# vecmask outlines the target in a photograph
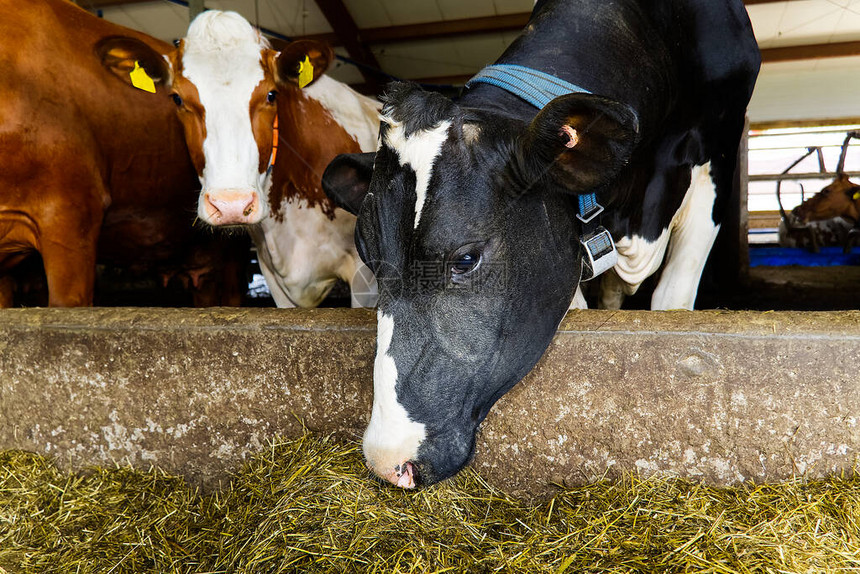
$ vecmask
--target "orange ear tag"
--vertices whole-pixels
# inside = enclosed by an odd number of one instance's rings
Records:
[[[860,192],[856,192],[853,196],[853,198],[852,199],[856,201],[856,200],[860,199]]]
[[[276,160],[278,150],[279,134],[278,118],[279,117],[275,116],[273,127],[273,144],[269,169],[273,168]]]
[[[313,81],[314,77],[314,68],[307,54],[305,58],[299,65],[298,82],[299,87],[303,88]]]
[[[152,93],[156,93],[155,84],[152,78],[150,78],[144,69],[140,66],[138,61],[135,61],[135,67],[130,73],[130,77],[133,86],[141,90]]]

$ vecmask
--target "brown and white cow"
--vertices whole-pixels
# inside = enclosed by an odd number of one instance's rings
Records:
[[[349,283],[353,293],[353,306],[374,304],[375,282],[363,266],[354,245],[355,216],[335,206],[322,191],[321,176],[329,161],[339,153],[370,151],[376,148],[379,120],[379,103],[324,75],[334,55],[324,43],[302,40],[290,43],[280,52],[275,50],[240,14],[211,10],[197,17],[176,49],[157,66],[146,67],[155,81],[168,86],[185,130],[189,149],[202,186],[198,206],[198,218],[214,226],[247,226],[257,248],[260,264],[278,307],[317,306],[339,278]],[[278,116],[279,151],[272,166],[273,123]],[[134,58],[159,63],[157,59],[129,50]]]
[[[817,253],[822,246],[842,246],[846,253],[850,251],[852,244],[860,233],[860,186],[851,181],[841,169],[844,161],[844,147],[838,173],[835,180],[808,199],[783,216],[779,226],[779,245],[786,247],[803,247]]]
[[[212,233],[195,233],[192,224],[199,186],[173,105],[166,98],[156,99],[118,80],[127,78],[128,47],[143,47],[152,55],[140,64],[150,67],[173,47],[140,33],[107,22],[64,0],[0,1],[0,169],[0,304],[11,303],[9,271],[35,251],[41,255],[48,284],[48,303],[53,306],[92,305],[96,260],[113,264],[155,264],[178,269],[196,257],[195,250],[209,247]],[[238,302],[240,293],[232,293],[218,303]]]
[[[850,181],[846,174],[840,173],[836,179],[817,193],[793,209],[791,213],[794,218],[802,223],[825,220],[837,217],[842,217],[854,223],[860,221],[860,186]]]

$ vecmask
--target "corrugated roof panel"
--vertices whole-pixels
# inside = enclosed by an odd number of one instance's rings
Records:
[[[236,11],[251,22],[256,24],[256,16],[259,12],[259,25],[290,37],[299,35],[331,32],[332,28],[316,4],[313,0],[258,0],[255,8],[255,0],[206,0],[206,7],[214,9]]]
[[[422,42],[411,42],[386,46],[380,49],[374,49],[374,53],[381,66],[385,71],[398,78],[411,79],[451,75],[468,74],[474,72],[474,66],[461,61],[455,46],[456,40],[449,40]]]
[[[344,4],[359,28],[371,28],[391,26],[392,21],[383,4],[382,0],[343,0]]]
[[[492,0],[497,14],[501,15],[506,14],[531,12],[534,4],[533,0]]]
[[[534,6],[532,0],[360,0],[343,0],[346,6],[359,28],[369,28],[433,22],[448,20],[475,18],[514,13],[530,12]]]
[[[356,84],[363,83],[365,80],[361,73],[356,66],[344,62],[336,59],[327,72],[330,76],[339,81],[350,84]],[[336,48],[335,53],[342,56],[348,56],[344,48]]]
[[[470,68],[466,73],[476,72],[485,66],[494,62],[502,53],[508,45],[503,34],[486,34],[478,36],[457,39],[451,43],[457,55],[457,62]],[[451,73],[464,73],[451,71]]]
[[[749,108],[749,117],[752,122],[852,118],[860,117],[860,100],[857,96],[860,91],[860,57],[850,57],[805,61],[765,64],[762,68]]]
[[[391,20],[392,25],[403,25],[438,21],[443,19],[439,8],[433,0],[406,1],[404,0],[381,0]]]
[[[151,2],[101,9],[105,19],[123,25],[136,29],[167,41],[184,36],[188,26],[188,8],[168,2]],[[327,33],[333,30],[313,0],[258,0],[259,25],[289,37],[307,34]],[[256,23],[256,14],[254,0],[207,0],[206,7],[213,9],[236,11],[252,23]]]
[[[856,0],[842,0],[838,3],[830,0],[793,0],[795,1],[752,5],[747,8],[760,46],[764,48],[803,44],[824,43],[854,39],[860,39],[860,3]]]
[[[259,7],[260,25],[266,28],[278,31],[285,35],[290,37],[308,34],[325,33],[333,30],[314,1],[308,0],[303,2],[295,0],[288,1],[278,0],[260,0]]]
[[[752,122],[860,117],[860,61],[860,57],[765,64],[750,109]],[[860,40],[860,0],[792,0],[748,6],[748,10],[758,39],[762,48]],[[516,30],[502,33],[484,34],[372,47],[382,68],[392,75],[407,79],[470,75],[486,64],[496,59],[517,35]],[[435,21],[528,12],[532,9],[533,0],[343,0],[360,29],[425,22],[430,26]],[[107,19],[169,41],[184,35],[188,25],[186,8],[163,0],[102,9]],[[331,28],[313,0],[258,0],[260,25],[288,36],[331,32]],[[236,10],[253,22],[255,18],[254,0],[207,0],[208,7]],[[359,84],[365,80],[354,66],[339,64],[330,72],[336,79]]]
[[[749,15],[756,37],[759,43],[771,41],[778,38],[781,19],[787,7],[787,2],[772,3],[755,5],[747,7],[747,11]]]
[[[167,42],[171,42],[175,39],[185,36],[189,22],[187,8],[172,3],[143,3],[112,8],[102,11],[106,20],[143,32]]]
[[[503,42],[506,47],[513,43],[519,35],[521,33],[518,31],[510,31],[502,33]]]
[[[459,0],[435,0],[438,8],[444,20],[472,18],[490,16],[496,15],[496,11],[492,0],[471,0],[467,1]]]
[[[842,41],[842,39],[850,38],[857,39],[860,35],[860,2],[855,2],[849,7],[843,11],[841,19],[836,24],[832,41]]]

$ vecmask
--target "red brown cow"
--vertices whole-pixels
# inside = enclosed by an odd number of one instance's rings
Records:
[[[127,50],[132,45],[146,46],[152,54],[165,54],[173,47],[143,34],[106,22],[63,0],[16,1],[0,0],[0,39],[0,184],[0,304],[10,303],[8,271],[34,251],[41,254],[48,285],[48,301],[51,306],[92,305],[96,260],[107,263],[164,264],[181,266],[194,259],[193,250],[210,241],[205,235],[195,235],[192,226],[199,186],[173,104],[166,98],[154,98],[128,85]],[[237,303],[236,290],[218,301]],[[141,66],[154,67],[152,61],[140,61]]]
[[[146,53],[146,46],[126,44],[128,70],[136,59],[144,63],[154,82],[168,86],[185,130],[188,146],[202,185],[198,208],[199,219],[214,226],[245,226],[255,242],[263,274],[279,307],[311,307],[319,304],[339,278],[351,284],[353,306],[375,304],[375,281],[359,259],[354,243],[355,216],[336,206],[322,191],[321,176],[327,164],[336,154],[375,150],[379,124],[379,103],[322,74],[334,55],[329,47],[318,42],[301,40],[287,44],[281,51],[273,50],[256,29],[237,13],[208,10],[196,18],[178,47],[163,59]],[[278,116],[280,148],[273,158],[273,122]]]
[[[792,210],[792,214],[798,220],[803,223],[841,217],[856,223],[860,218],[860,186],[851,182],[846,174],[841,172],[833,182]]]
[[[843,159],[840,159],[840,170],[835,180],[820,191],[796,207],[780,221],[779,236],[780,246],[805,247],[817,254],[822,246],[841,245],[845,253],[850,252],[852,245],[860,233],[858,226],[860,219],[860,187],[849,180],[848,176],[841,171]]]

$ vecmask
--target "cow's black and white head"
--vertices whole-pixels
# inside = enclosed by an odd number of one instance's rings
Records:
[[[477,428],[495,402],[533,367],[546,349],[575,292],[580,276],[580,247],[575,219],[576,193],[603,192],[628,159],[636,137],[636,116],[628,107],[602,98],[581,94],[558,97],[530,123],[519,120],[499,121],[479,111],[461,108],[448,99],[407,84],[394,84],[387,97],[377,154],[338,156],[327,169],[323,185],[338,204],[359,213],[356,240],[360,255],[376,275],[380,288],[372,418],[364,437],[364,453],[371,468],[382,478],[406,488],[450,478],[468,462],[474,449]]]

